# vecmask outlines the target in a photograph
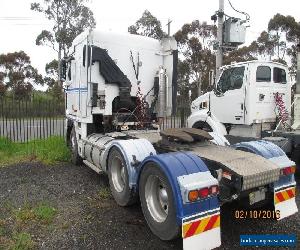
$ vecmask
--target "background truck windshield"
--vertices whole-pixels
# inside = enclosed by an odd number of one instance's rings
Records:
[[[244,75],[245,67],[234,67],[236,68],[232,68],[225,70],[221,76],[219,81],[217,85],[217,90],[222,91],[220,92],[224,93],[229,90],[239,89],[242,87],[243,83],[243,79]]]

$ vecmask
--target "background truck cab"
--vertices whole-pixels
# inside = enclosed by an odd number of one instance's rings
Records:
[[[291,106],[291,84],[288,74],[288,68],[282,64],[274,62],[250,61],[230,65],[222,67],[222,73],[216,84],[214,91],[199,97],[192,103],[192,114],[188,120],[188,127],[202,128],[200,126],[206,126],[208,130],[216,130],[212,127],[225,125],[228,132],[237,125],[246,125],[239,128],[247,130],[248,135],[256,136],[257,132],[256,125],[263,125],[267,130],[275,127],[277,114],[275,104],[275,94],[279,93],[282,97],[286,109],[290,114]],[[203,117],[199,118],[209,111],[213,116],[213,123]]]

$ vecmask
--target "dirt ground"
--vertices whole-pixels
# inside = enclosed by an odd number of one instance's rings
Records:
[[[26,233],[30,235],[34,248],[39,249],[160,249],[182,249],[182,243],[180,239],[170,242],[163,242],[152,234],[145,221],[139,204],[126,208],[118,207],[112,198],[108,186],[108,178],[104,175],[98,175],[85,166],[75,166],[71,164],[61,164],[54,166],[47,166],[37,163],[28,163],[0,168],[0,248],[4,249],[14,242],[16,233]],[[278,222],[273,220],[251,219],[246,220],[233,218],[236,208],[232,203],[221,208],[221,225],[222,249],[239,249],[239,234],[296,234],[299,242],[300,236],[300,216],[299,211],[296,215]],[[39,221],[34,217],[26,216],[21,219],[15,214],[26,207],[32,208],[42,203],[55,208],[56,213],[52,221],[46,223]],[[297,203],[300,208],[300,180],[298,180],[297,193]]]

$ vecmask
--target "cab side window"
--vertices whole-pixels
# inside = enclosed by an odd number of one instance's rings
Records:
[[[217,89],[223,93],[224,93],[229,90],[239,89],[242,87],[243,83],[243,82],[245,67],[234,67],[236,68],[231,68],[226,70],[223,72],[217,85]]]
[[[285,70],[280,68],[274,67],[273,72],[273,79],[274,83],[280,83],[285,84],[287,83],[286,72]]]
[[[271,80],[271,68],[267,66],[259,66],[257,67],[256,76],[256,82],[270,82]]]

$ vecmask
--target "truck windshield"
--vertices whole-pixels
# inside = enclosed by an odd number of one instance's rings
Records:
[[[243,83],[244,74],[245,68],[244,66],[240,67],[237,67],[224,70],[221,76],[217,85],[217,90],[222,91],[220,92],[224,93],[229,90],[239,89],[242,87]]]

